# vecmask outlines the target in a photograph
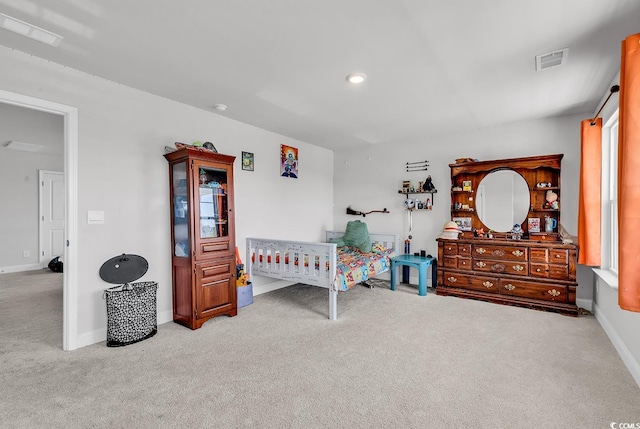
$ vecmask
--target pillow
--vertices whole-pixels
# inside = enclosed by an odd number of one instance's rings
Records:
[[[348,222],[343,240],[346,245],[358,248],[361,252],[366,253],[371,252],[371,240],[368,233],[367,224],[359,220]]]
[[[344,237],[338,237],[336,238],[330,238],[328,241],[328,243],[334,243],[338,246],[336,247],[343,247],[346,245],[344,239]]]

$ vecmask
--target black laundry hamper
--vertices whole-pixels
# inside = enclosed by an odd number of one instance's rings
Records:
[[[128,283],[142,277],[147,271],[149,263],[141,256],[129,254],[123,254],[107,260],[100,269],[100,277],[107,282],[120,285],[105,290],[103,296],[106,301],[107,317],[107,347],[114,347],[125,346],[153,337],[157,332],[157,305],[156,296],[158,286],[157,282],[148,282]]]

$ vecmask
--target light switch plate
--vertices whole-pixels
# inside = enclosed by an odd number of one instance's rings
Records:
[[[100,211],[90,210],[87,213],[87,220],[88,224],[104,224],[104,211]]]

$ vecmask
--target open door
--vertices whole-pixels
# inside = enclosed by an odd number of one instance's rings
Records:
[[[42,267],[45,267],[51,259],[57,256],[62,257],[64,253],[64,242],[65,238],[64,223],[65,192],[64,181],[64,173],[44,170],[39,170],[39,261]]]

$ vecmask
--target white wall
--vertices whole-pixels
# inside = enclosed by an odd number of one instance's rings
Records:
[[[63,153],[63,116],[4,104],[0,104],[0,185],[0,234],[2,244],[0,248],[0,273],[39,268],[38,209],[39,188],[38,183],[38,170],[63,171],[64,166]],[[7,149],[3,146],[10,140],[41,145],[45,147],[39,152],[26,152]],[[29,257],[23,257],[23,251],[29,251]]]
[[[403,180],[410,180],[415,184],[430,174],[438,191],[434,198],[433,211],[414,211],[411,251],[425,250],[433,255],[437,255],[437,238],[445,221],[450,219],[450,164],[454,163],[455,159],[468,157],[486,160],[562,153],[562,190],[561,194],[562,222],[569,232],[575,235],[577,231],[577,199],[578,189],[580,121],[589,115],[588,114],[549,118],[434,137],[427,140],[386,146],[373,145],[356,149],[336,151],[334,165],[335,174],[334,183],[335,205],[334,218],[337,229],[356,217],[346,215],[346,207],[351,205],[353,209],[361,211],[388,208],[391,214],[372,214],[365,217],[370,231],[397,232],[405,239],[409,230],[408,213],[401,207],[405,196],[398,193]],[[578,298],[590,306],[593,292],[588,270],[578,267]],[[406,172],[406,162],[429,161],[428,172]],[[586,283],[583,278],[586,272]]]
[[[159,323],[171,319],[170,231],[168,173],[167,163],[162,154],[165,145],[173,146],[174,142],[212,141],[219,152],[237,156],[235,179],[236,238],[240,254],[244,256],[244,239],[248,236],[280,237],[314,241],[322,238],[324,230],[332,228],[333,202],[333,155],[330,151],[237,122],[207,111],[194,108],[120,85],[0,46],[0,89],[77,107],[79,119],[78,176],[78,279],[78,344],[82,345],[104,340],[106,336],[106,311],[101,291],[110,286],[99,278],[98,269],[108,259],[124,252],[142,255],[149,261],[149,271],[140,281],[154,280],[159,282],[158,299]],[[299,180],[279,177],[280,143],[299,147]],[[242,150],[255,153],[255,172],[241,171],[240,160]],[[88,209],[105,211],[105,224],[88,226],[86,218]],[[255,279],[258,287],[263,279]]]

